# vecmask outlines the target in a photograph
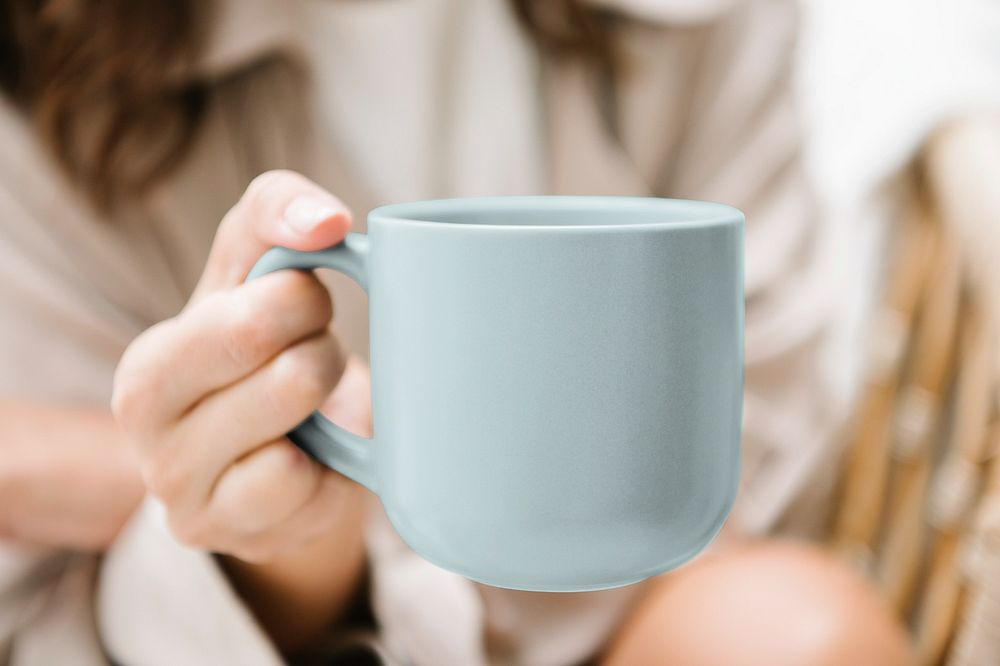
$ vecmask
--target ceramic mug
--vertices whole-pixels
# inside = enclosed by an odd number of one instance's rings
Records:
[[[704,202],[628,197],[503,197],[427,201],[384,206],[369,213],[367,235],[351,234],[338,246],[309,254],[275,247],[260,259],[249,278],[280,269],[334,268],[356,280],[369,294],[373,440],[357,437],[315,413],[288,435],[290,439],[320,461],[377,493],[394,528],[412,549],[432,563],[489,585],[537,591],[585,591],[629,584],[680,565],[700,551],[717,534],[733,502],[738,479],[742,397],[743,311],[743,213],[729,206]]]

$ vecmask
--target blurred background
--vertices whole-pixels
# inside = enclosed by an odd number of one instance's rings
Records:
[[[115,363],[128,342],[145,328],[179,311],[197,280],[217,222],[255,174],[276,167],[302,170],[354,208],[356,231],[373,205],[431,197],[537,193],[626,194],[716,199],[744,208],[748,218],[747,377],[743,487],[724,538],[808,538],[861,573],[908,631],[920,664],[1000,665],[1000,229],[1000,0],[592,0],[583,4],[559,1],[311,0],[220,2],[196,64],[171,56],[172,44],[193,39],[169,5],[157,6],[163,29],[130,33],[155,45],[146,56],[168,63],[160,77],[143,78],[143,58],[100,69],[136,43],[98,29],[128,12],[127,4],[5,2],[0,59],[3,89],[0,178],[0,379],[2,399],[107,405]],[[25,608],[42,608],[62,570],[35,566],[53,552],[93,552],[57,535],[39,552],[12,531],[0,551],[0,663],[4,663],[5,635],[21,631]],[[367,356],[366,299],[354,283],[331,276],[339,332],[352,353]],[[531,636],[523,654],[558,654],[527,617],[509,610],[508,636]],[[584,658],[601,632],[573,630],[569,621],[544,625],[547,633],[579,646],[564,653]],[[26,525],[53,508],[14,497]],[[397,608],[420,608],[401,585]],[[141,487],[118,517],[116,528],[141,500]],[[33,88],[30,77],[47,70],[52,79]],[[94,18],[77,24],[80,6]]]
[[[799,87],[808,125],[809,171],[826,209],[844,235],[842,286],[859,313],[858,339],[851,360],[842,367],[852,404],[842,439],[845,451],[828,539],[831,547],[871,577],[895,612],[910,624],[921,663],[994,664],[1000,657],[1000,589],[996,588],[1000,517],[997,404],[1000,280],[994,255],[1000,239],[1000,6],[994,2],[896,2],[814,2],[804,2],[804,33],[799,59]]]

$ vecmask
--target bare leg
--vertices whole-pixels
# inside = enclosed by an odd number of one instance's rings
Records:
[[[864,581],[830,555],[816,547],[792,542],[762,542],[708,555],[659,580],[624,623],[610,645],[602,663],[606,666],[640,666],[665,664],[671,666],[888,666],[911,664],[905,633]]]

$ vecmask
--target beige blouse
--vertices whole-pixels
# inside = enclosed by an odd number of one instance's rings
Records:
[[[736,205],[747,213],[747,357],[743,487],[730,526],[740,531],[807,530],[823,510],[831,437],[845,409],[831,387],[828,369],[842,345],[828,325],[836,316],[825,233],[800,171],[800,139],[789,87],[796,18],[791,0],[598,0],[623,18],[614,28],[624,50],[623,69],[612,87],[592,78],[579,63],[542,61],[519,30],[505,0],[298,0],[222,1],[212,44],[197,73],[213,83],[206,126],[184,168],[141,203],[104,220],[65,182],[21,114],[0,98],[0,364],[0,395],[106,406],[116,361],[133,336],[182,308],[202,268],[217,222],[255,174],[278,166],[302,171],[335,192],[355,210],[361,230],[365,211],[380,203],[433,196],[547,193],[636,194],[712,199]],[[147,500],[105,557],[33,551],[11,544],[0,546],[0,663],[148,664],[278,664],[281,659],[207,554],[184,547],[171,538],[158,503]],[[516,592],[477,585],[421,560],[399,540],[375,506],[368,530],[374,607],[381,628],[372,641],[386,663],[563,665],[594,655],[643,586],[591,593],[551,594]],[[365,296],[344,280],[333,278],[338,328],[350,349],[367,354]]]

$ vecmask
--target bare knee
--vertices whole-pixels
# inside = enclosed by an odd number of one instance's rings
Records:
[[[883,608],[876,594],[852,571],[818,548],[791,542],[763,542],[703,558],[661,579],[627,621],[608,651],[608,664],[675,664],[679,666],[749,665],[764,664],[773,666],[888,665],[910,663],[904,631]]]

